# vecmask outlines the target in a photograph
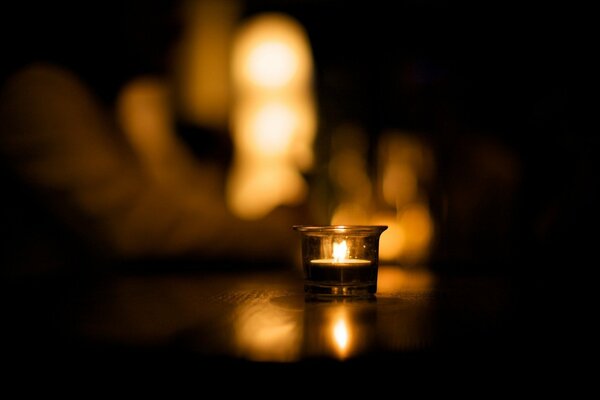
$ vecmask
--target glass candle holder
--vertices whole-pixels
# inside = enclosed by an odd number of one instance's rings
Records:
[[[320,226],[294,225],[293,228],[301,233],[302,253],[302,264],[304,275],[304,290],[306,295],[319,297],[326,296],[370,297],[375,295],[377,288],[379,241],[381,233],[386,230],[388,226],[348,225],[332,225]]]

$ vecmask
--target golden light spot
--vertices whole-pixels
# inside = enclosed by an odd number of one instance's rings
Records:
[[[347,245],[345,240],[341,240],[343,241],[339,243],[333,243],[333,258],[335,262],[339,262],[344,260],[347,259],[348,249]]]
[[[235,156],[227,183],[227,204],[231,211],[243,219],[259,219],[280,205],[292,205],[303,201],[307,192],[306,183],[301,173],[312,167],[313,157],[312,145],[316,130],[316,113],[314,104],[312,82],[312,59],[307,36],[302,26],[290,16],[280,13],[263,13],[248,19],[240,28],[235,37],[232,55],[232,74],[234,103],[230,122],[235,150]]]
[[[349,331],[345,319],[341,318],[336,321],[333,327],[333,336],[335,343],[337,347],[338,353],[343,354],[346,352],[349,340]]]
[[[298,59],[294,50],[289,44],[279,41],[273,41],[260,44],[253,49],[248,57],[248,68],[247,73],[249,78],[258,86],[273,87],[280,87],[285,85],[292,79],[298,68]]]

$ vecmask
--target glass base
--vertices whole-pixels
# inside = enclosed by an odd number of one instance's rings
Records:
[[[311,282],[306,282],[304,286],[304,292],[307,297],[325,297],[329,298],[334,297],[340,297],[367,298],[374,297],[377,289],[376,283],[357,284],[347,285],[330,285]]]

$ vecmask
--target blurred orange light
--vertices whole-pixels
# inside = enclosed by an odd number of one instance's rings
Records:
[[[273,103],[264,105],[254,116],[254,120],[252,121],[251,132],[253,134],[250,138],[251,143],[255,144],[256,151],[266,155],[273,154],[285,154],[291,144],[294,128],[297,124],[295,120],[297,115],[291,109],[282,103]]]
[[[351,328],[352,322],[348,316],[346,307],[341,306],[335,308],[330,311],[330,338],[333,349],[338,358],[345,358],[351,349],[352,341]]]
[[[333,330],[333,336],[339,352],[344,353],[347,347],[349,339],[349,335],[348,328],[344,319],[340,317],[334,325]]]
[[[297,204],[303,200],[307,192],[306,183],[301,173],[312,166],[313,159],[312,144],[316,130],[316,118],[312,90],[312,61],[307,36],[300,24],[288,15],[277,13],[264,13],[253,17],[241,26],[235,38],[232,56],[232,78],[234,85],[234,105],[231,115],[231,129],[236,150],[233,164],[227,184],[227,200],[229,208],[241,218],[256,219],[265,215],[277,206],[287,204]]]
[[[287,14],[271,12],[258,15],[249,20],[239,30],[233,49],[233,78],[238,90],[273,89],[288,89],[293,86],[299,89],[311,83],[312,77],[312,57],[307,34],[300,23]]]
[[[387,225],[388,229],[382,233],[380,240],[379,257],[382,262],[397,261],[403,253],[406,233],[404,229],[398,220],[395,213],[379,213],[372,219],[371,223],[378,225]]]
[[[235,315],[235,324],[236,340],[241,352],[241,356],[254,361],[295,361],[299,355],[301,334],[301,321],[297,320],[298,315],[288,313],[272,304],[257,304],[242,306],[237,309]]]
[[[296,71],[298,64],[296,53],[285,43],[273,41],[263,43],[254,48],[248,59],[248,76],[257,86],[274,87],[279,87],[283,86],[291,80]]]

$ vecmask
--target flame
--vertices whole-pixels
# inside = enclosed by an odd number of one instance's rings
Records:
[[[345,240],[341,241],[343,242],[337,243],[333,243],[333,257],[335,262],[339,262],[344,260],[347,259],[348,248]]]

